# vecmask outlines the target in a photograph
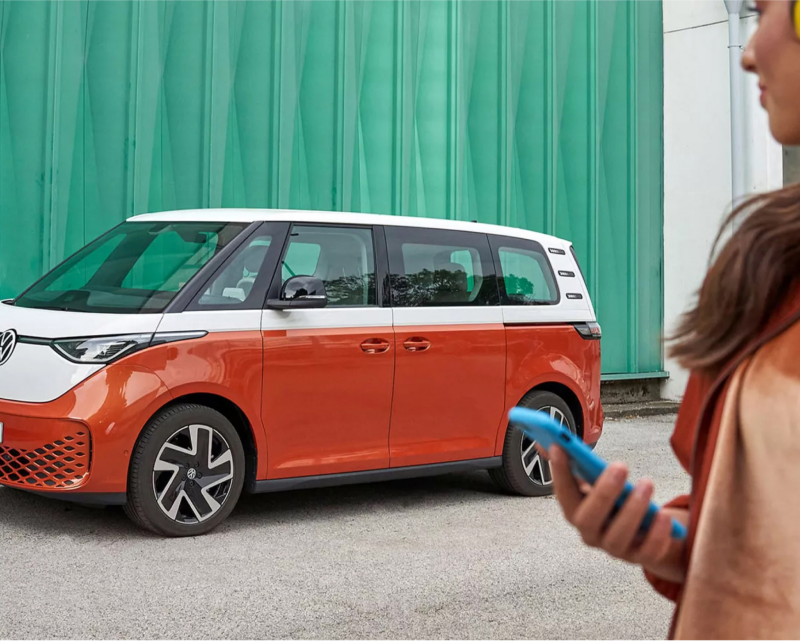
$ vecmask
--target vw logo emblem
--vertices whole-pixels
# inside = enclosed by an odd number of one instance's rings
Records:
[[[10,329],[0,333],[0,366],[4,365],[11,357],[15,349],[17,342],[17,333],[13,330]]]

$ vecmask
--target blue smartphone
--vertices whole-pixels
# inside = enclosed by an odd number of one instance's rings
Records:
[[[546,413],[529,409],[517,407],[510,411],[509,416],[512,425],[547,450],[556,443],[570,459],[573,474],[588,483],[593,484],[607,467],[607,462],[596,454],[576,436]],[[640,527],[643,532],[648,530],[659,508],[655,503],[651,502]],[[681,540],[686,538],[686,527],[672,518],[671,537]],[[616,503],[617,510],[622,506],[633,488],[631,482],[627,482]]]

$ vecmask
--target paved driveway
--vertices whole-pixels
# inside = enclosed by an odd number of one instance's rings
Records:
[[[499,495],[484,472],[425,479],[245,497],[230,519],[211,535],[195,539],[167,540],[136,530],[119,509],[87,509],[0,488],[0,637],[245,638],[257,637],[357,638],[665,638],[672,606],[651,591],[637,570],[585,548],[563,520],[553,499],[523,499]],[[598,453],[628,461],[636,475],[649,474],[656,482],[659,501],[688,488],[688,479],[671,456],[667,440],[672,428],[672,417],[608,423]]]

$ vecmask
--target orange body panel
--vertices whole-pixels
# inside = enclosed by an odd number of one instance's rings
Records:
[[[260,414],[262,353],[260,331],[209,334],[205,338],[160,345],[134,354],[106,367],[55,401],[41,404],[0,401],[0,421],[5,424],[5,444],[21,446],[50,443],[62,437],[77,424],[87,426],[92,436],[91,469],[79,486],[56,490],[60,492],[118,493],[126,491],[130,454],[143,427],[158,410],[179,396],[202,393],[219,395],[237,404],[249,420],[259,454],[257,477],[266,477],[267,449]],[[30,435],[26,440],[19,440],[20,431]]]
[[[174,398],[195,394],[210,394],[220,396],[234,403],[244,414],[250,426],[258,454],[256,478],[265,478],[267,471],[267,444],[261,419],[262,353],[262,339],[260,330],[211,333],[200,339],[180,341],[148,349],[130,357],[156,373]]]
[[[494,453],[498,422],[503,414],[505,393],[506,343],[504,325],[464,325],[396,327],[397,350],[394,395],[390,435],[391,466],[396,467],[491,457]],[[421,350],[416,349],[415,339],[425,339],[431,346]],[[412,352],[404,346],[409,341]]]
[[[264,358],[263,417],[270,449],[268,478],[282,478],[385,468],[389,466],[388,442],[395,354],[393,331],[391,327],[345,329],[268,331],[264,333]]]
[[[75,475],[76,483],[47,486],[52,493],[125,493],[131,452],[147,420],[175,398],[195,394],[216,394],[238,405],[250,423],[257,452],[256,479],[327,474],[480,458],[501,454],[506,427],[506,413],[532,388],[544,383],[560,383],[574,392],[582,409],[585,442],[595,443],[602,429],[599,342],[583,340],[572,326],[506,326],[498,324],[305,330],[224,332],[149,348],[111,364],[54,401],[42,404],[0,401],[0,422],[5,423],[5,448],[33,450],[58,442],[85,427],[91,435],[90,470]]]
[[[4,443],[11,448],[18,444],[22,447],[37,446],[63,439],[81,425],[88,427],[91,434],[91,467],[79,487],[69,487],[51,490],[60,493],[98,492],[126,492],[130,454],[145,420],[170,398],[169,392],[159,377],[150,370],[135,363],[132,357],[100,371],[63,396],[49,403],[37,404],[0,401],[0,422],[4,423],[5,434]]]
[[[603,418],[600,400],[600,341],[583,339],[571,325],[536,326],[513,325],[507,327],[507,381],[505,399],[506,412],[517,405],[526,393],[535,387],[548,383],[556,383],[566,386],[574,393],[581,405],[583,420],[583,440],[591,445],[599,439],[602,429]],[[495,454],[501,455],[507,422],[504,414],[497,431]]]

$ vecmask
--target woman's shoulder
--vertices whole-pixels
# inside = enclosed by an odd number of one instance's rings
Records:
[[[773,431],[780,432],[779,425],[790,426],[793,433],[800,425],[800,322],[793,325],[759,349],[741,368],[741,384],[739,394],[739,420],[742,430],[747,431],[750,426],[761,432],[763,427],[770,425]]]
[[[800,549],[797,545],[800,517],[793,508],[800,478],[800,325],[795,325],[765,345],[743,363],[731,378],[713,453],[713,461],[702,498],[701,512],[695,523],[696,533],[682,599],[677,638],[779,638],[797,635],[800,625],[796,603],[800,602],[800,580],[794,568],[800,567]]]
[[[774,383],[776,378],[783,380],[788,383],[796,379],[800,384],[800,321],[797,321],[757,350],[749,360],[746,367],[745,380],[749,382],[766,378],[770,383]]]

